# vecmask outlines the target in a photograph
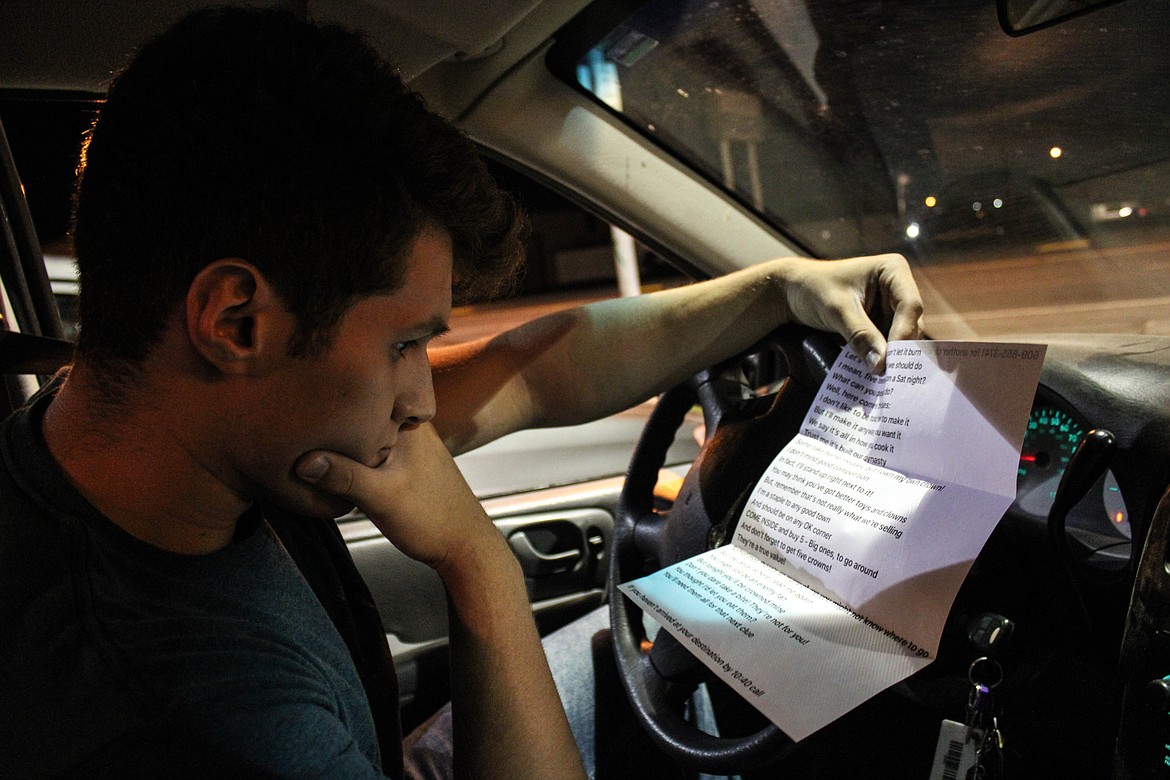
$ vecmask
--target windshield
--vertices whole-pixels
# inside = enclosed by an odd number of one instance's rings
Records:
[[[1170,333],[1170,62],[1166,54],[1170,24],[1160,3],[1132,0],[1020,37],[1003,32],[992,1],[818,2],[814,0],[655,0],[597,36],[576,67],[576,82],[753,209],[814,256],[830,258],[897,250],[910,258],[927,301],[927,331],[936,338],[1008,335],[1029,332],[1095,332]]]

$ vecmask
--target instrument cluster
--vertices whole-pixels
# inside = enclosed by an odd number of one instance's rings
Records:
[[[1039,395],[1032,408],[1020,456],[1016,498],[1009,512],[1039,522],[1047,523],[1064,474],[1078,447],[1092,426],[1057,400]],[[1090,564],[1106,568],[1122,567],[1129,560],[1132,537],[1128,511],[1112,470],[1106,469],[1082,500],[1072,507],[1066,519],[1066,526],[1070,539]]]

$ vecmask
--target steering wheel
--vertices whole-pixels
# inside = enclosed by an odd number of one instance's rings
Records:
[[[608,584],[612,642],[620,678],[637,719],[660,749],[684,767],[714,774],[733,774],[775,763],[795,744],[772,723],[747,736],[715,737],[701,731],[682,716],[681,704],[704,678],[714,678],[694,655],[663,629],[650,644],[643,626],[641,610],[617,589],[619,585],[721,545],[733,537],[736,521],[753,487],[782,447],[796,434],[814,396],[843,345],[834,335],[786,324],[740,357],[701,372],[663,395],[648,420],[635,449],[618,505]],[[699,404],[706,427],[705,441],[669,511],[655,509],[653,489],[669,448],[688,410]]]

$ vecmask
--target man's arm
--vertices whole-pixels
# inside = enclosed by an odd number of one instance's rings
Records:
[[[640,297],[610,300],[545,316],[493,338],[431,352],[438,413],[433,421],[451,452],[461,453],[522,428],[583,423],[625,409],[744,349],[780,325],[793,321],[841,334],[874,371],[884,371],[885,331],[891,339],[920,338],[921,299],[905,259],[898,254],[827,262],[797,258],[782,258],[702,283]]]
[[[502,778],[513,780],[584,777],[583,767],[535,627],[519,563],[477,500],[432,426],[424,425],[414,430],[402,430],[386,462],[373,469],[332,452],[309,452],[298,461],[297,474],[324,491],[350,498],[401,551],[435,569],[445,585],[449,606],[455,777]]]

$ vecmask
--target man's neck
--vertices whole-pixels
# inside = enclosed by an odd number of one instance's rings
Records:
[[[230,545],[238,518],[250,503],[227,485],[209,466],[207,453],[198,452],[193,442],[200,440],[184,430],[185,417],[171,413],[190,399],[154,397],[148,386],[133,389],[115,403],[108,401],[89,370],[80,363],[65,381],[44,415],[43,434],[49,451],[76,488],[100,512],[132,536],[157,547],[181,554],[207,554]]]

